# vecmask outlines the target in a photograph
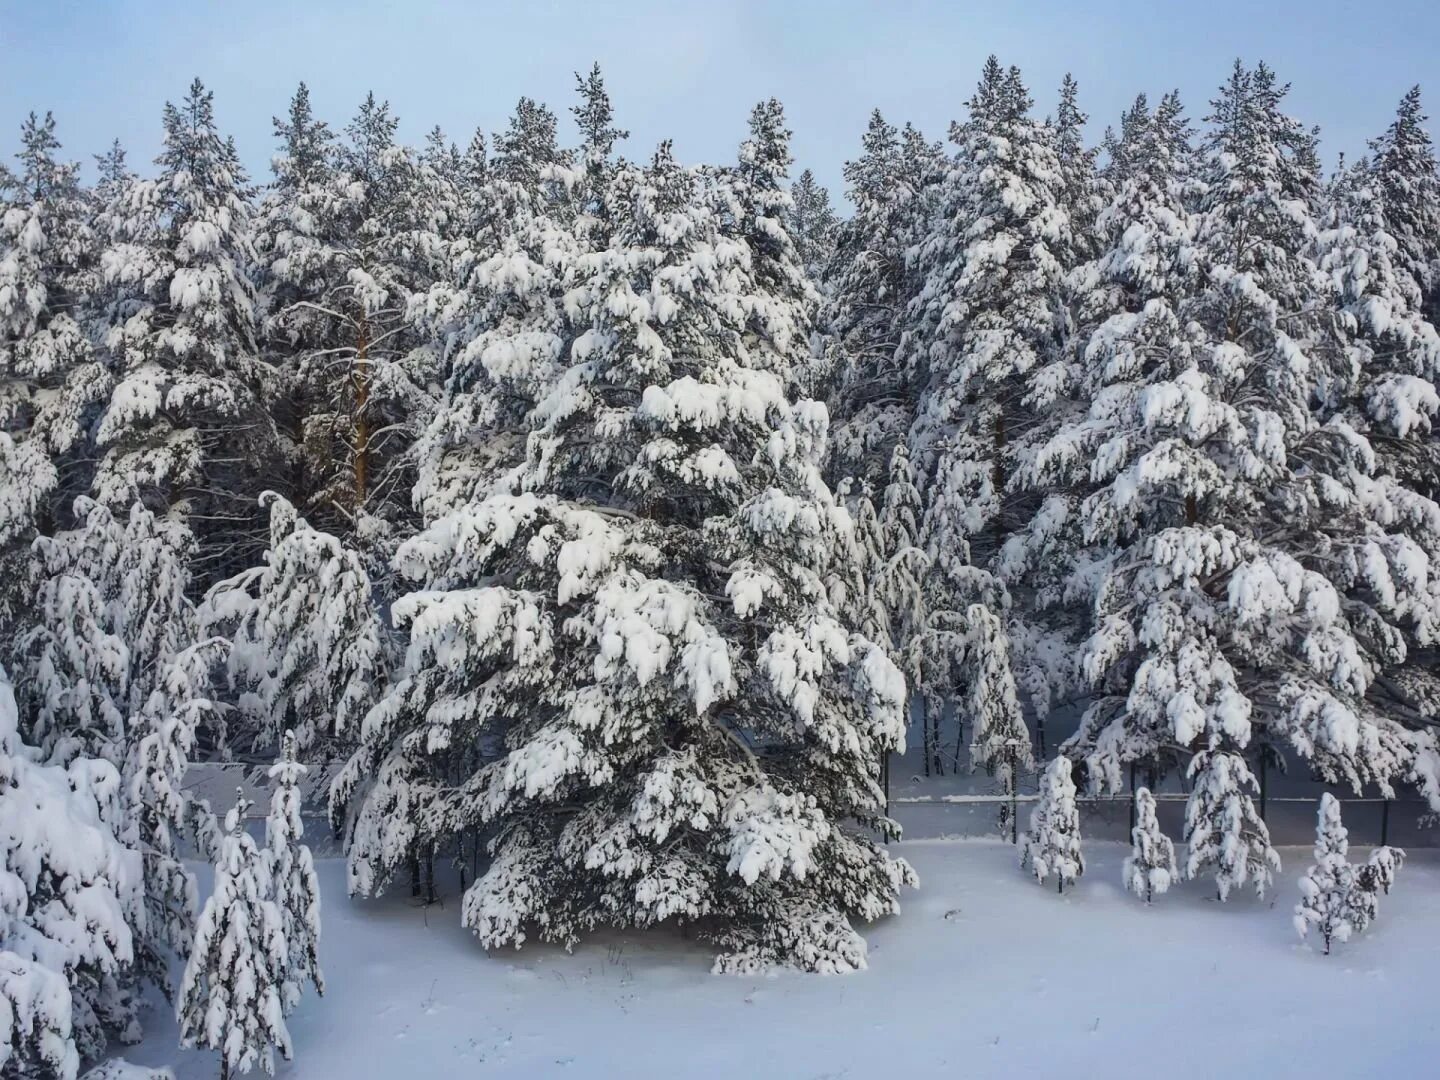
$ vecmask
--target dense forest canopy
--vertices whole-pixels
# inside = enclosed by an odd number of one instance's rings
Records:
[[[283,1019],[317,964],[318,906],[309,852],[298,846],[300,761],[334,767],[330,809],[358,896],[396,881],[432,884],[436,856],[468,873],[461,918],[486,946],[571,942],[596,928],[683,921],[715,945],[717,971],[850,971],[866,963],[855,923],[896,912],[902,890],[918,883],[887,847],[882,766],[915,727],[927,766],[942,767],[941,718],[954,715],[971,758],[1013,794],[1020,775],[1045,770],[1025,858],[1062,889],[1081,873],[1076,791],[1117,792],[1138,774],[1151,785],[1183,773],[1188,793],[1182,863],[1143,788],[1127,884],[1147,901],[1177,876],[1212,876],[1220,898],[1247,884],[1264,892],[1279,863],[1251,796],[1268,763],[1308,770],[1339,790],[1416,790],[1440,811],[1440,179],[1417,88],[1365,153],[1327,169],[1315,128],[1286,114],[1287,87],[1266,65],[1236,63],[1207,104],[1141,96],[1089,146],[1079,86],[1041,107],[1019,71],[991,58],[945,143],[875,112],[845,174],[843,211],[808,170],[791,177],[790,132],[778,101],[760,101],[733,161],[688,165],[668,145],[630,149],[597,67],[576,77],[577,146],[560,145],[556,113],[523,97],[502,131],[399,142],[390,105],[369,95],[349,121],[316,116],[302,84],[277,120],[272,176],[248,177],[199,79],[162,116],[165,149],[138,169],[117,144],[98,157],[93,185],[62,150],[55,118],[31,114],[0,177],[0,798],[26,823],[0,849],[0,997],[9,1018],[3,1075],[75,1075],[112,1037],[133,1037],[146,983],[169,991],[174,958],[189,958],[179,996],[184,1034],[243,1071],[290,1051]],[[1327,943],[1373,915],[1373,892],[1394,872],[1346,869],[1338,805],[1325,818],[1301,929],[1320,926]],[[222,826],[183,783],[194,760],[280,760],[264,849],[244,832],[242,811]],[[183,843],[216,860],[223,886],[200,912]],[[1057,746],[1045,720],[1061,705],[1080,711],[1079,729]],[[1356,908],[1336,882],[1362,882],[1372,909]]]

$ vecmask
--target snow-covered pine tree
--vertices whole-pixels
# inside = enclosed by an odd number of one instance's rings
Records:
[[[1287,742],[1328,780],[1391,790],[1396,780],[1414,780],[1435,797],[1434,734],[1407,729],[1368,700],[1385,669],[1403,659],[1403,634],[1431,619],[1434,593],[1403,570],[1392,576],[1390,552],[1425,550],[1397,534],[1432,516],[1431,508],[1378,475],[1354,426],[1315,407],[1352,376],[1354,353],[1337,334],[1333,298],[1311,257],[1316,230],[1311,211],[1318,195],[1312,135],[1279,111],[1286,90],[1263,64],[1252,71],[1238,66],[1215,103],[1193,250],[1200,277],[1152,352],[1170,366],[1164,377],[1145,385],[1134,405],[1148,436],[1105,443],[1099,458],[1108,468],[1130,462],[1085,510],[1102,527],[1108,518],[1136,536],[1123,557],[1099,566],[1096,616],[1081,661],[1092,683],[1108,691],[1070,747],[1104,786],[1119,787],[1119,762],[1159,752],[1178,760],[1189,746],[1202,751],[1190,772],[1216,767],[1223,775],[1195,781],[1213,805],[1191,809],[1201,819],[1223,803],[1246,807],[1253,774],[1235,755],[1247,749],[1265,765]],[[1258,829],[1234,816],[1225,829],[1256,836],[1248,862],[1260,869],[1273,860]],[[1238,848],[1227,858],[1238,881],[1246,878]]]
[[[1328,956],[1333,941],[1346,942],[1356,928],[1349,923],[1351,893],[1355,886],[1356,868],[1348,862],[1348,833],[1342,823],[1340,803],[1327,791],[1320,798],[1314,851],[1315,862],[1300,880],[1301,902],[1295,907],[1294,924],[1302,939],[1313,929],[1319,933],[1324,944],[1324,952]]]
[[[1020,771],[1034,768],[1031,739],[1023,718],[1009,656],[1009,642],[1000,619],[984,605],[975,604],[967,610],[968,633],[966,663],[970,675],[960,709],[971,724],[970,760],[972,768],[982,768],[999,779],[1004,793],[1010,800],[1002,810],[999,824],[1002,835],[1008,829],[1015,844],[1018,834],[1016,798]]]
[[[1440,626],[1440,595],[1433,580],[1440,563],[1440,441],[1435,436],[1435,419],[1440,410],[1440,333],[1422,316],[1422,290],[1407,271],[1384,210],[1382,191],[1372,169],[1353,169],[1332,187],[1327,229],[1319,235],[1317,259],[1330,281],[1338,311],[1334,322],[1341,361],[1328,367],[1316,389],[1327,428],[1337,440],[1330,473],[1354,492],[1342,502],[1329,508],[1319,524],[1335,550],[1345,555],[1326,572],[1355,615],[1360,634],[1371,639],[1369,663],[1373,672],[1363,701],[1346,705],[1373,724],[1392,716],[1421,732],[1440,701],[1440,680],[1435,677],[1436,626]],[[1343,751],[1333,765],[1321,744],[1327,778],[1355,783]],[[1381,636],[1369,627],[1384,625]]]
[[[1399,869],[1403,864],[1407,853],[1402,849],[1382,846],[1372,850],[1371,854],[1362,868],[1361,878],[1363,882],[1367,874],[1373,876],[1373,884],[1367,882],[1367,886],[1373,891],[1389,893]]]
[[[942,152],[908,123],[900,134],[876,111],[872,113],[859,158],[844,166],[855,213],[837,228],[833,266],[820,319],[825,335],[833,428],[829,469],[838,489],[844,488],[858,523],[873,518],[875,539],[857,600],[866,608],[890,611],[888,645],[921,701],[925,770],[943,768],[937,723],[955,686],[951,675],[963,647],[964,628],[957,612],[929,613],[931,556],[920,546],[923,512],[917,475],[904,444],[917,407],[913,380],[898,356],[906,304],[918,286],[906,253],[927,233],[932,198],[947,167]]]
[[[936,223],[944,190],[944,182],[954,166],[941,141],[929,139],[908,120],[900,130],[897,204],[902,210],[897,222],[899,240],[903,241],[905,269],[902,291],[904,295],[900,311],[902,318],[910,302],[923,287],[927,266],[919,257],[918,247],[930,234]],[[903,321],[898,328],[904,329]]]
[[[268,491],[260,497],[269,508],[271,540],[265,563],[215,585],[207,595],[201,616],[208,629],[232,640],[228,670],[232,690],[240,691],[239,704],[249,726],[246,737],[253,749],[277,746],[287,725],[300,753],[355,738],[360,720],[374,703],[385,680],[389,659],[375,592],[361,556],[336,537],[312,527],[283,496]]]
[[[1098,193],[1101,199],[1102,207],[1112,199],[1120,184],[1130,177],[1134,170],[1130,155],[1131,150],[1139,144],[1135,133],[1149,124],[1152,112],[1147,94],[1142,92],[1136,96],[1131,106],[1122,113],[1118,131],[1112,126],[1106,126],[1100,145],[1105,159],[1097,162]]]
[[[139,1037],[135,998],[128,990],[139,932],[145,921],[141,856],[115,839],[123,824],[120,774],[109,762],[77,757],[66,766],[39,764],[36,752],[21,741],[15,697],[5,669],[0,666],[0,1073],[6,1076],[74,1078],[80,1063],[102,1053],[113,1036],[135,1042]]]
[[[40,528],[48,530],[64,522],[72,498],[88,484],[86,432],[110,383],[82,326],[82,306],[92,285],[98,254],[88,195],[80,185],[78,165],[57,160],[59,147],[52,115],[40,119],[32,112],[22,127],[19,172],[0,171],[0,561],[0,566],[12,566],[13,545]],[[6,572],[8,581],[23,580],[23,573]],[[0,599],[0,626],[4,625],[4,601]]]
[[[828,190],[818,183],[810,169],[804,169],[791,186],[791,208],[788,228],[796,247],[796,252],[812,283],[819,284],[825,276],[834,252],[839,219],[831,205]]]
[[[477,127],[461,156],[459,175],[462,201],[466,216],[464,236],[472,236],[484,213],[486,187],[490,179],[490,165],[486,138],[483,129]]]
[[[330,266],[315,254],[323,245],[330,228],[335,169],[335,139],[328,125],[314,115],[308,86],[301,81],[290,102],[286,116],[272,121],[279,148],[271,160],[272,181],[257,206],[252,228],[259,321],[259,337],[263,357],[276,371],[283,393],[275,408],[276,421],[296,446],[304,446],[306,398],[301,373],[301,358],[332,343],[332,326],[329,314],[303,305],[323,302]],[[307,482],[302,457],[292,465],[293,487],[303,493]]]
[[[519,183],[537,192],[548,180],[548,170],[555,166],[568,166],[571,162],[571,154],[559,148],[557,141],[557,117],[548,107],[522,95],[510,118],[506,130],[495,134],[493,171],[507,181]]]
[[[932,611],[959,612],[978,600],[997,610],[1006,607],[1018,680],[1039,711],[1045,711],[1058,683],[1068,680],[1064,651],[1048,640],[1045,626],[1027,617],[1029,602],[1012,605],[983,570],[997,556],[1006,537],[1035,514],[1036,500],[1028,492],[1011,490],[1015,464],[1041,427],[1035,378],[1060,356],[1064,273],[1071,260],[1071,225],[1059,198],[1060,165],[1051,138],[1030,115],[1031,100],[1017,69],[1004,70],[991,56],[970,104],[970,120],[951,127],[959,153],[938,197],[939,214],[933,231],[914,253],[925,284],[910,304],[904,356],[920,385],[919,409],[908,436],[920,473],[928,477],[924,544],[934,559]]]
[[[1363,933],[1377,917],[1379,898],[1382,892],[1388,894],[1407,853],[1402,849],[1383,846],[1373,849],[1366,862],[1354,867],[1353,882],[1347,900],[1346,920],[1354,933]]]
[[[201,912],[177,1001],[176,1012],[182,1047],[201,1047],[220,1051],[220,1080],[228,1080],[232,1073],[246,1074],[258,1066],[273,1076],[275,1048],[289,1061],[293,1052],[284,1017],[283,990],[286,968],[286,944],[283,918],[275,903],[269,865],[246,830],[245,817],[250,805],[238,788],[236,802],[225,818],[225,831],[215,863],[213,889]]]
[[[1196,752],[1188,769],[1193,787],[1186,806],[1184,839],[1187,846],[1185,876],[1193,881],[1207,871],[1213,871],[1219,900],[1226,900],[1231,890],[1251,882],[1261,899],[1280,868],[1280,858],[1271,845],[1267,827],[1257,813],[1250,793],[1256,789],[1256,780],[1240,753],[1223,747],[1224,738],[1217,732],[1211,731],[1208,748]]]
[[[210,638],[196,642],[160,662],[162,673],[137,716],[130,719],[130,750],[125,769],[127,812],[121,839],[143,857],[146,915],[144,931],[137,944],[136,970],[140,978],[154,984],[171,1001],[173,960],[186,957],[194,939],[197,893],[194,877],[183,861],[182,838],[189,836],[192,851],[213,860],[218,844],[217,825],[207,801],[193,797],[186,777],[202,726],[223,732],[224,726],[211,699],[212,672],[222,664],[230,646],[224,639]]]
[[[1341,928],[1347,931],[1343,940],[1367,930],[1378,914],[1379,897],[1382,892],[1388,893],[1399,867],[1403,864],[1405,853],[1402,849],[1387,847],[1375,848],[1365,863],[1350,867],[1350,886],[1345,895]],[[1299,921],[1299,908],[1297,908],[1297,926]],[[1302,888],[1306,882],[1302,878]]]
[[[898,655],[891,631],[894,622],[886,589],[890,541],[882,529],[873,494],[851,478],[841,481],[836,495],[847,508],[852,520],[852,534],[857,554],[855,574],[851,580],[829,583],[831,596],[845,611],[855,627],[868,638],[885,647],[893,659]]]
[[[254,292],[247,275],[251,262],[249,188],[232,142],[220,138],[214,123],[212,94],[196,79],[181,106],[166,104],[159,179],[122,185],[123,204],[114,210],[112,243],[102,256],[103,279],[98,317],[104,332],[105,353],[118,379],[94,430],[102,455],[92,490],[105,505],[127,508],[139,498],[154,510],[178,506],[192,519],[200,543],[201,576],[221,575],[263,543],[263,528],[253,508],[259,485],[281,456],[279,438],[267,408],[275,381],[256,353]]]
[[[839,623],[822,584],[832,562],[847,557],[846,520],[819,476],[826,424],[822,405],[786,399],[787,372],[752,368],[742,297],[757,294],[743,247],[729,240],[694,172],[675,164],[666,145],[648,168],[620,168],[609,200],[617,219],[611,248],[586,260],[587,279],[573,302],[593,320],[539,407],[517,494],[493,494],[441,519],[399,551],[400,570],[423,588],[395,607],[412,635],[403,677],[363,724],[362,744],[331,792],[336,810],[354,805],[349,831],[351,892],[374,894],[408,858],[484,822],[491,826],[493,862],[464,898],[463,919],[489,948],[536,937],[569,942],[598,925],[647,926],[670,918],[694,923],[723,950],[716,969],[735,972],[778,962],[834,972],[864,965],[864,944],[848,922],[890,912],[914,872],[846,823],[885,827],[877,764],[903,737],[904,680],[879,648]]]
[[[103,759],[118,767],[124,756],[130,657],[124,641],[113,629],[101,585],[82,569],[78,574],[63,534],[59,544],[41,536],[37,542],[33,626],[17,638],[14,649],[23,681],[21,697],[25,715],[24,733],[48,761],[64,765],[80,757]]]
[[[1062,894],[1066,884],[1073,885],[1084,872],[1084,860],[1080,848],[1079,816],[1070,760],[1062,755],[1055,758],[1044,770],[1040,783],[1039,799],[1032,813],[1026,839],[1021,849],[1021,865],[1028,867],[1042,885],[1052,873],[1056,878],[1057,891]]]
[[[449,245],[464,236],[468,227],[467,205],[464,189],[464,158],[458,146],[446,136],[442,128],[436,124],[427,135],[424,145],[415,155],[420,202],[424,209],[427,226],[438,242],[436,246],[436,273],[444,274]]]
[[[119,230],[126,218],[125,207],[128,201],[128,190],[138,179],[128,166],[128,154],[117,138],[104,154],[93,155],[97,175],[91,198],[92,225],[102,246],[120,238]]]
[[[1149,904],[1155,895],[1164,894],[1179,877],[1173,842],[1161,831],[1156,813],[1156,799],[1147,787],[1139,787],[1135,793],[1135,826],[1131,829],[1132,851],[1123,864],[1123,878],[1127,889]]]
[[[894,229],[901,152],[896,130],[875,109],[863,140],[861,156],[843,167],[855,213],[835,228],[833,274],[823,282],[828,297],[818,316],[825,339],[822,381],[828,383],[832,415],[830,477],[853,517],[860,558],[858,580],[841,584],[843,602],[855,627],[885,646],[898,661],[902,644],[895,636],[886,570],[899,552],[915,546],[916,527],[902,538],[882,526],[881,492],[885,486],[888,457],[910,419],[898,366],[894,362],[898,315],[903,306],[904,242]]]
[[[877,500],[864,493],[851,501],[858,539],[864,536],[861,589],[868,597],[867,606],[873,614],[873,632],[865,630],[866,635],[885,647],[919,687],[923,666],[916,657],[927,622],[925,582],[930,562],[918,545],[922,507],[915,477],[904,443],[897,443],[892,451],[888,482]]]
[[[398,123],[388,104],[369,94],[337,146],[296,101],[289,124],[277,127],[291,160],[299,150],[288,145],[304,135],[305,160],[314,160],[305,183],[277,190],[277,198],[296,202],[288,216],[299,226],[278,234],[267,270],[273,300],[269,324],[273,333],[293,332],[300,350],[294,373],[304,461],[303,505],[324,527],[347,536],[359,535],[384,556],[393,527],[408,520],[413,471],[412,443],[428,421],[432,407],[426,387],[438,378],[438,359],[417,330],[410,308],[432,283],[448,273],[448,252],[440,232],[445,218],[459,213],[456,205],[432,205],[444,185],[394,138]]]
[[[901,143],[896,130],[877,110],[872,113],[859,157],[843,166],[854,213],[837,228],[832,271],[826,282],[828,297],[819,319],[826,335],[834,428],[829,472],[837,486],[847,476],[878,489],[884,484],[892,447],[901,441],[913,418],[914,402],[896,357],[904,308],[908,298],[906,245],[911,229],[904,224],[917,207],[903,180]]]
[[[607,201],[616,165],[614,149],[616,143],[628,138],[629,133],[614,126],[614,111],[597,62],[584,78],[576,72],[576,82],[581,101],[570,109],[581,137],[579,152],[581,176],[569,195],[576,210],[573,226],[578,242],[587,250],[603,250],[608,244],[614,221]]]
[[[966,619],[943,605],[943,595],[934,588],[934,555],[921,547],[924,508],[917,477],[904,442],[897,442],[891,453],[889,476],[877,518],[883,562],[865,570],[865,581],[875,592],[888,629],[881,643],[888,641],[891,653],[906,675],[908,687],[922,710],[922,736],[925,772],[944,772],[940,722],[954,693],[976,685],[965,678],[964,669],[971,655],[967,650],[972,628]],[[963,716],[957,729],[954,765],[958,768],[959,749],[963,735]],[[985,600],[999,600],[999,596],[982,589]],[[943,606],[931,610],[938,597]],[[1002,663],[1008,666],[1008,653]]]
[[[1178,96],[1169,93],[1152,115],[1141,98],[1126,114],[1112,160],[1110,200],[1096,218],[1098,255],[1072,275],[1071,290],[1083,298],[1076,308],[1080,376],[1072,397],[1089,404],[1087,410],[1062,417],[1023,464],[1017,480],[1045,499],[1040,512],[1006,542],[1001,573],[1009,581],[1029,580],[1035,588],[1035,601],[1053,623],[1092,641],[1081,653],[1080,676],[1093,693],[1066,754],[1087,761],[1091,780],[1116,790],[1123,765],[1141,765],[1158,777],[1182,760],[1163,701],[1154,698],[1134,665],[1094,649],[1112,607],[1123,605],[1130,594],[1109,581],[1110,566],[1160,528],[1190,519],[1198,493],[1225,486],[1223,466],[1211,463],[1204,448],[1220,434],[1229,412],[1222,403],[1204,412],[1160,407],[1169,397],[1198,404],[1207,389],[1177,313],[1194,288],[1193,222],[1188,209],[1189,131]]]
[[[303,842],[302,795],[299,785],[308,769],[296,759],[296,740],[290,731],[285,732],[279,761],[268,770],[273,787],[266,827],[266,848],[275,904],[279,910],[286,947],[286,959],[280,999],[287,1013],[297,1005],[307,982],[312,984],[319,995],[324,995],[324,980],[318,957],[321,912],[319,887],[310,850]]]
[[[211,668],[222,662],[229,645],[217,640],[198,641],[195,614],[185,593],[189,578],[186,565],[193,543],[185,526],[158,517],[137,502],[124,522],[86,496],[74,506],[78,527],[35,541],[34,628],[20,638],[23,714],[30,737],[53,763],[100,758],[119,768],[124,778],[118,839],[143,856],[145,917],[135,943],[135,973],[170,994],[172,956],[183,956],[192,936],[196,886],[180,858],[179,839],[188,832],[206,854],[213,826],[206,805],[190,800],[184,777],[202,723],[215,743],[223,744],[223,723],[211,700]]]
[[[932,466],[940,489],[930,511],[936,527],[963,540],[1003,532],[1002,509],[1013,439],[1024,434],[1029,419],[1024,401],[1030,375],[1049,362],[1059,344],[1053,338],[1070,224],[1059,202],[1059,160],[1043,128],[1028,114],[1033,103],[1017,69],[1004,70],[993,56],[987,62],[966,123],[952,125],[951,135],[960,150],[940,194],[939,221],[915,256],[924,275],[924,287],[910,305],[908,357],[923,383],[922,409],[909,436],[912,448],[919,451],[921,469]]]
[[[1082,260],[1092,256],[1095,233],[1095,219],[1101,207],[1096,172],[1098,150],[1085,146],[1084,129],[1089,117],[1079,108],[1079,86],[1072,74],[1068,73],[1063,78],[1057,109],[1049,128],[1060,170],[1060,179],[1057,198],[1070,224],[1073,257]]]
[[[63,763],[76,754],[103,758],[119,766],[125,760],[132,724],[165,674],[167,662],[195,640],[194,608],[186,597],[193,540],[185,525],[155,515],[137,502],[121,521],[106,506],[82,495],[72,509],[78,527],[35,541],[32,627],[16,641],[26,684],[22,693],[27,733],[52,759]]]
[[[859,558],[856,575],[850,580],[831,580],[831,596],[847,613],[853,625],[869,639],[881,645],[905,674],[910,692],[919,698],[922,711],[922,750],[925,774],[945,772],[946,753],[940,742],[939,718],[943,715],[950,691],[964,683],[957,673],[966,658],[966,625],[946,612],[932,614],[928,607],[931,558],[917,543],[921,510],[920,494],[904,443],[896,443],[891,456],[890,481],[879,498],[853,477],[840,481],[839,493],[853,520],[853,534]],[[960,747],[957,741],[952,762],[958,762]]]
[[[811,320],[820,298],[807,276],[788,226],[793,209],[788,182],[788,170],[793,160],[782,104],[772,97],[755,105],[750,113],[748,137],[742,142],[734,172],[721,174],[717,188],[722,201],[719,224],[728,232],[732,224],[736,236],[750,251],[746,278],[752,286],[740,295],[748,327],[744,343],[752,367],[775,371],[792,382],[786,393],[808,397],[823,378],[814,368],[810,355]]]
[[[1434,322],[1437,318],[1437,292],[1440,288],[1440,173],[1430,137],[1426,130],[1419,86],[1408,91],[1398,106],[1395,120],[1383,135],[1371,142],[1370,173],[1377,188],[1388,230],[1396,245],[1395,260],[1398,268],[1411,276],[1423,292],[1426,312]]]
[[[1316,862],[1300,880],[1301,902],[1295,907],[1294,924],[1301,937],[1306,937],[1312,928],[1321,934],[1327,956],[1334,941],[1344,942],[1366,930],[1377,916],[1379,895],[1389,891],[1405,856],[1404,850],[1384,846],[1374,849],[1365,864],[1352,864],[1347,861],[1348,834],[1341,821],[1340,803],[1326,792],[1320,801],[1315,849]]]
[[[548,111],[523,98],[507,132],[495,136],[496,157],[475,200],[470,235],[453,247],[451,280],[431,288],[424,310],[435,337],[446,342],[447,383],[433,417],[417,445],[418,476],[412,499],[427,523],[510,484],[510,473],[524,458],[529,413],[564,369],[564,359],[578,331],[575,317],[566,309],[565,296],[574,284],[579,257],[585,249],[568,221],[573,205],[560,184],[541,180],[561,173],[574,178],[555,142],[555,120]]]

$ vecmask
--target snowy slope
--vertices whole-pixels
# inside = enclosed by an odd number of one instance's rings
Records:
[[[572,954],[542,946],[487,957],[460,926],[453,887],[443,908],[415,909],[401,896],[361,904],[343,900],[343,864],[327,859],[319,868],[327,900],[322,954],[330,987],[326,999],[306,998],[291,1026],[298,1058],[278,1075],[315,1080],[409,1077],[848,1077],[1131,1076],[1304,1075],[1315,1078],[1426,1074],[1440,1052],[1440,1037],[1426,985],[1440,958],[1440,859],[1425,851],[1406,866],[1373,931],[1327,959],[1296,941],[1289,916],[1309,851],[1288,848],[1276,905],[1242,896],[1221,907],[1198,885],[1184,885],[1147,911],[1121,892],[1119,845],[1090,845],[1088,874],[1063,899],[1020,874],[1009,846],[983,841],[928,841],[897,845],[923,878],[901,917],[869,929],[870,971],[847,977],[785,975],[760,979],[711,976],[707,949],[664,933],[600,934]],[[171,1050],[174,1029],[155,1016],[147,1043],[126,1053],[134,1061],[175,1064],[179,1080],[213,1077],[212,1055]]]

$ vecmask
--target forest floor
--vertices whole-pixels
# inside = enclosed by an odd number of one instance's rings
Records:
[[[1296,1075],[1317,1078],[1430,1075],[1440,1055],[1440,1022],[1431,988],[1440,963],[1440,851],[1414,851],[1369,933],[1327,956],[1297,939],[1290,917],[1310,851],[1287,848],[1274,896],[1259,902],[1251,892],[1220,905],[1203,882],[1181,885],[1147,909],[1123,891],[1119,871],[1128,847],[1111,843],[1088,844],[1086,876],[1062,897],[1020,872],[1011,846],[994,840],[923,840],[894,845],[917,868],[923,887],[905,897],[903,914],[868,927],[869,971],[847,976],[712,976],[708,948],[667,931],[595,934],[570,954],[546,944],[487,955],[461,926],[453,884],[436,906],[418,907],[401,894],[363,902],[345,899],[343,862],[323,859],[325,998],[308,995],[290,1023],[297,1057],[277,1070],[287,1080],[483,1077],[780,1077],[801,1080],[896,1077],[1186,1077]],[[133,1062],[173,1065],[180,1080],[218,1076],[214,1054],[174,1049],[175,1028],[162,1011],[149,1018],[147,1042],[125,1053]]]

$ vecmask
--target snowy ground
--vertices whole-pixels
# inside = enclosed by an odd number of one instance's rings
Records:
[[[1088,872],[1075,892],[1062,898],[1019,874],[1010,846],[991,841],[939,840],[896,845],[922,875],[901,916],[869,928],[870,971],[852,976],[711,977],[707,949],[664,932],[597,935],[570,955],[546,945],[487,956],[460,926],[453,887],[441,907],[415,908],[403,896],[356,904],[343,899],[343,864],[334,859],[320,865],[326,904],[322,955],[330,986],[326,999],[307,998],[291,1025],[298,1058],[278,1071],[281,1077],[326,1080],[409,1077],[653,1077],[917,1078],[1278,1075],[1316,1077],[1430,1076],[1440,1051],[1440,1025],[1429,988],[1440,957],[1440,852],[1415,852],[1369,934],[1327,958],[1296,940],[1289,916],[1309,851],[1290,848],[1275,902],[1242,898],[1221,906],[1199,884],[1183,886],[1147,911],[1117,885],[1123,846],[1090,844]],[[148,1041],[127,1055],[146,1064],[175,1063],[179,1080],[217,1076],[213,1055],[173,1049],[174,1028],[155,1016]]]

